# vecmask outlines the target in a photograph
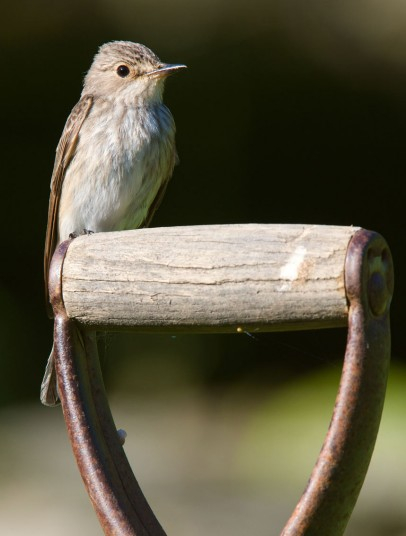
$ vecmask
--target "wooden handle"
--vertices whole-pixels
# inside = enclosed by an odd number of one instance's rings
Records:
[[[248,224],[141,229],[124,232],[99,233],[77,238],[71,243],[64,262],[62,280],[63,301],[69,318],[76,319],[85,326],[113,330],[129,328],[141,331],[180,331],[197,332],[270,331],[344,326],[347,322],[348,309],[344,283],[344,269],[347,247],[351,238],[359,228],[334,226]]]

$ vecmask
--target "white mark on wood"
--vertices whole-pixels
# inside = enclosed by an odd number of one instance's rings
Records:
[[[281,286],[279,290],[284,291],[289,290],[292,285],[286,281],[291,282],[297,280],[300,268],[304,261],[307,251],[306,247],[302,246],[298,246],[290,256],[286,264],[281,267],[279,277],[285,281]]]

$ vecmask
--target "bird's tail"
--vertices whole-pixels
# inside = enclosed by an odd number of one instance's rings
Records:
[[[54,358],[54,348],[52,348],[50,355],[48,359],[44,376],[41,386],[40,395],[40,399],[43,404],[47,406],[56,406],[60,404],[60,403],[57,385],[56,372]]]

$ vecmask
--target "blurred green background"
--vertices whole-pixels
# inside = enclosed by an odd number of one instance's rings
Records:
[[[394,366],[381,433],[370,474],[347,534],[406,535],[406,517],[400,498],[406,491],[400,460],[404,449],[405,379],[404,343],[401,333],[405,320],[403,267],[405,263],[401,218],[404,208],[406,125],[406,4],[397,2],[300,0],[206,1],[57,0],[3,2],[0,29],[2,60],[1,106],[2,144],[2,254],[0,289],[1,342],[0,373],[0,426],[3,440],[0,470],[0,534],[53,534],[65,515],[66,534],[100,534],[96,521],[81,487],[70,458],[59,410],[40,408],[37,395],[51,344],[52,324],[46,317],[43,299],[42,255],[54,152],[66,118],[79,97],[82,80],[100,43],[121,38],[147,44],[165,61],[186,63],[190,69],[168,80],[165,99],[177,121],[179,164],[153,226],[259,222],[357,225],[380,232],[392,247],[397,278],[392,320]],[[152,504],[168,533],[177,534],[277,534],[302,490],[322,442],[334,400],[345,343],[346,330],[329,330],[321,332],[226,336],[178,336],[108,335],[102,340],[105,380],[125,429],[134,427],[133,464],[144,488],[155,498]],[[25,516],[17,515],[24,499]],[[166,475],[168,459],[174,470]],[[309,432],[309,451],[303,442]],[[165,465],[161,448],[167,447]]]

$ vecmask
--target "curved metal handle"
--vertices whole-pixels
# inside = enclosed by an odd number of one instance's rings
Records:
[[[304,493],[283,531],[283,536],[319,535],[338,536],[343,533],[355,504],[368,468],[378,430],[384,401],[390,354],[389,308],[393,289],[393,269],[390,251],[384,239],[375,233],[359,229],[350,240],[345,265],[345,283],[349,308],[348,337],[342,377],[331,424],[319,457]],[[50,275],[50,295],[55,314],[54,347],[59,393],[71,443],[84,482],[105,534],[112,536],[166,536],[148,504],[133,474],[120,442],[109,407],[100,370],[95,334],[82,328],[67,316],[63,303],[61,284],[63,261],[70,242],[66,242],[60,245],[53,258]]]
[[[282,533],[283,536],[315,535],[338,536],[343,534],[356,502],[368,469],[379,427],[384,402],[390,358],[390,333],[389,310],[393,289],[393,269],[390,251],[384,239],[378,234],[360,229],[351,240],[347,253],[345,269],[345,282],[349,308],[348,336],[342,376],[331,422],[322,449],[304,493]]]
[[[132,471],[124,451],[112,417],[105,390],[100,366],[95,333],[80,328],[76,322],[67,317],[63,303],[61,287],[61,280],[63,261],[70,242],[66,240],[55,252],[50,271],[50,296],[55,315],[54,326],[54,352],[59,394],[70,441],[83,481],[105,534],[111,536],[166,536],[164,532],[146,500]]]

